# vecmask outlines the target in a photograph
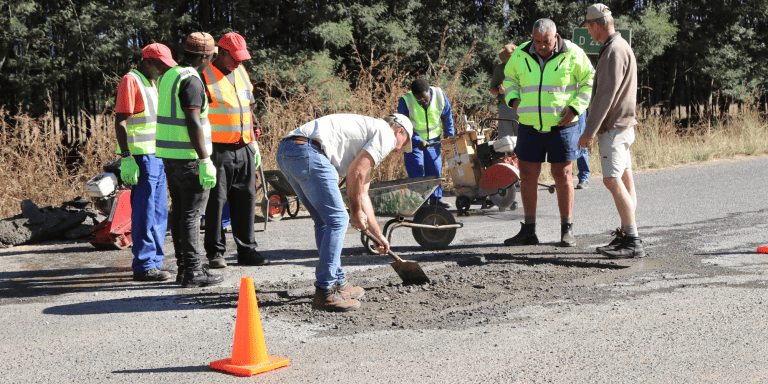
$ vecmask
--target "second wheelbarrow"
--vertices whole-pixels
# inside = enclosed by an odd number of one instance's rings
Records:
[[[395,229],[401,227],[411,228],[413,236],[417,243],[424,248],[430,250],[439,250],[447,248],[455,236],[456,230],[463,227],[463,223],[457,223],[453,215],[446,209],[440,206],[425,204],[427,200],[444,179],[435,176],[427,176],[376,183],[372,183],[369,188],[369,194],[375,214],[379,216],[395,216],[384,225],[382,232],[390,243],[392,234]],[[366,249],[375,253],[375,244],[365,234],[361,234],[361,240]],[[350,204],[345,189],[341,189],[345,203]]]
[[[268,191],[264,191],[264,195],[261,201],[256,203],[257,209],[259,209],[264,219],[272,221],[280,220],[287,212],[290,217],[296,217],[300,208],[300,203],[295,192],[285,176],[280,170],[268,170],[263,172],[265,181],[272,189]],[[256,190],[263,189],[260,180],[256,185]],[[295,209],[291,209],[294,202],[295,204]]]

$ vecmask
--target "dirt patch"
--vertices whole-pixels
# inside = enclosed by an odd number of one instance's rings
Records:
[[[630,264],[617,264],[604,259],[598,260],[591,255],[573,254],[562,257],[551,257],[554,247],[530,247],[533,252],[525,255],[456,253],[441,257],[442,263],[418,260],[432,280],[428,285],[404,285],[393,271],[390,278],[381,279],[381,269],[351,275],[350,280],[366,289],[361,310],[343,314],[332,314],[313,311],[311,305],[313,290],[311,281],[261,286],[256,288],[262,317],[275,317],[287,321],[324,324],[334,333],[347,334],[382,329],[450,329],[482,324],[493,324],[521,318],[516,310],[527,305],[558,305],[588,303],[599,299],[600,294],[587,282],[615,278]]]

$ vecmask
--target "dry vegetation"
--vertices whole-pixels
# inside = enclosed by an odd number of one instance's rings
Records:
[[[74,127],[88,131],[88,139],[74,150],[70,150],[61,143],[71,141],[67,129],[55,130],[52,113],[35,119],[23,113],[11,116],[0,106],[0,139],[3,145],[0,160],[0,177],[3,182],[0,197],[0,218],[20,214],[20,201],[30,199],[41,206],[58,205],[83,193],[85,181],[102,171],[100,166],[115,157],[114,118],[110,113],[83,117],[89,127]],[[273,154],[281,137],[301,124],[330,113],[352,113],[380,117],[393,113],[402,94],[406,93],[413,75],[398,70],[399,59],[393,56],[363,58],[358,53],[357,60],[365,64],[360,72],[332,76],[313,84],[301,83],[295,75],[302,67],[295,68],[289,79],[267,71],[257,95],[261,102],[257,105],[264,134],[259,140],[266,169],[277,169]],[[705,119],[689,129],[678,128],[670,118],[656,114],[640,121],[633,150],[634,169],[642,170],[744,155],[758,155],[768,153],[768,123],[755,107],[747,106],[723,120]],[[470,109],[466,94],[460,85],[463,67],[452,70],[435,63],[428,72],[432,79],[438,78],[452,105],[456,122],[461,121],[462,112]],[[401,156],[391,156],[375,171],[374,180],[388,180],[406,177]],[[490,104],[470,117],[476,121],[495,116],[495,108]],[[601,173],[597,151],[592,151],[590,161],[594,175]],[[291,90],[291,98],[271,96],[286,93],[287,88]],[[321,64],[307,60],[303,65],[310,68]],[[474,54],[471,50],[466,57],[465,66]],[[463,131],[463,124],[456,123],[456,128]],[[478,89],[485,91],[487,85],[481,84]]]

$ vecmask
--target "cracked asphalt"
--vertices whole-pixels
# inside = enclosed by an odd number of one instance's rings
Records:
[[[555,196],[540,190],[537,230],[542,245],[505,248],[502,241],[518,232],[522,211],[478,210],[456,220],[465,224],[446,251],[427,251],[420,248],[407,228],[394,231],[392,249],[406,259],[418,261],[433,282],[424,286],[404,286],[383,256],[367,254],[354,230],[348,232],[341,261],[352,282],[367,289],[361,310],[344,314],[318,313],[310,309],[316,259],[311,220],[304,215],[256,226],[261,252],[272,260],[270,267],[237,266],[235,255],[229,251],[224,285],[184,290],[174,283],[140,283],[131,281],[131,252],[94,250],[88,243],[47,243],[0,250],[0,383],[207,382],[362,383],[636,383],[725,383],[768,382],[768,255],[757,254],[755,248],[768,244],[767,157],[762,155],[637,173],[638,225],[649,255],[643,259],[609,260],[595,253],[594,247],[607,243],[619,220],[609,193],[595,177],[587,190],[577,190],[574,211],[576,248],[559,248],[559,220]],[[245,379],[209,370],[208,363],[231,355],[240,279],[245,275],[254,278],[268,354],[291,359],[290,366]],[[173,254],[169,236],[165,250]]]

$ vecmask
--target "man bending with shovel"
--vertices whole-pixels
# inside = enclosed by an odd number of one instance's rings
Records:
[[[394,151],[411,151],[412,124],[405,115],[393,114],[383,119],[351,114],[332,114],[312,121],[296,129],[283,138],[277,150],[278,165],[314,221],[315,237],[320,259],[316,271],[315,292],[312,309],[333,312],[351,311],[360,308],[359,300],[364,294],[363,288],[354,286],[347,281],[345,271],[339,263],[348,221],[356,230],[368,229],[378,246],[378,252],[384,254],[389,251],[389,244],[379,228],[368,193],[370,182],[370,171],[379,165],[387,155]],[[350,214],[346,211],[338,185],[339,177],[347,177],[347,192],[350,203]]]

